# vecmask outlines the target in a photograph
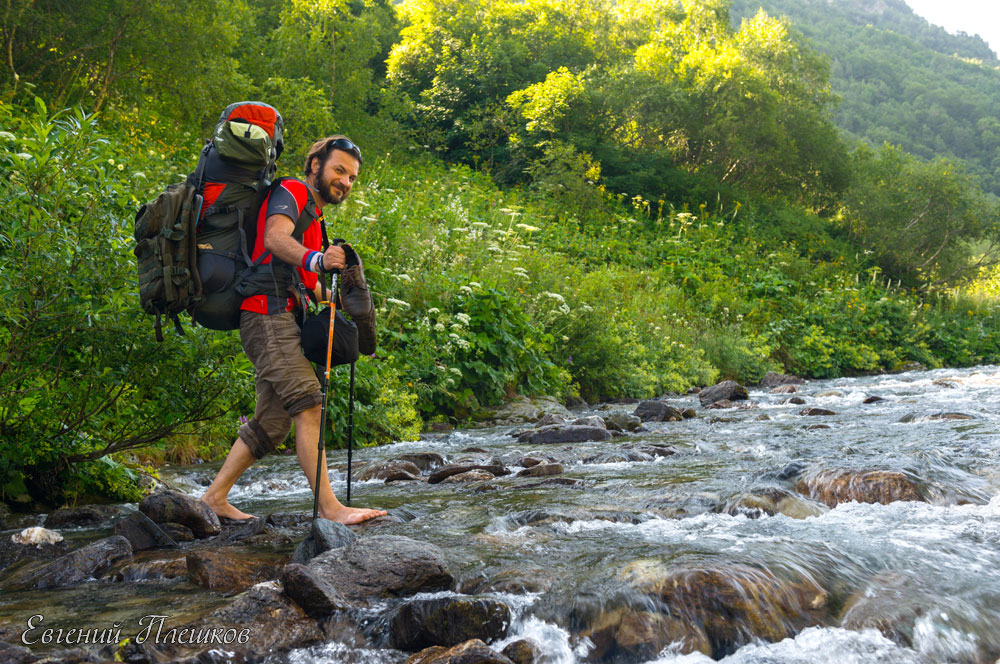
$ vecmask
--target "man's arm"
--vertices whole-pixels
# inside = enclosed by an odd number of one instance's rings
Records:
[[[274,256],[284,262],[292,265],[301,266],[304,257],[312,252],[293,238],[292,233],[295,227],[294,221],[289,217],[283,214],[274,214],[266,218],[265,224],[264,247]],[[323,255],[323,266],[328,270],[346,268],[346,257],[344,251],[341,247],[331,245]]]

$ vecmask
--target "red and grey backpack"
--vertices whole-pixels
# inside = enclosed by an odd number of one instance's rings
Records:
[[[187,310],[196,322],[211,329],[229,330],[238,328],[242,297],[238,292],[241,279],[251,265],[249,250],[253,245],[257,213],[276,171],[276,162],[283,149],[283,119],[277,110],[265,103],[250,101],[232,104],[223,111],[213,133],[202,150],[196,171],[183,182],[171,185],[153,201],[142,206],[135,218],[135,252],[138,262],[140,304],[145,312],[156,315],[156,336],[162,341],[162,316],[171,318],[179,332],[183,334],[178,315]]]

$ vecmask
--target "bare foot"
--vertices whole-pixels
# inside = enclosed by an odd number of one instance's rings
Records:
[[[255,518],[254,516],[243,512],[239,510],[230,504],[224,499],[220,502],[211,499],[207,496],[202,496],[201,501],[207,504],[218,517],[236,520],[245,520]]]
[[[358,508],[353,508],[342,506],[328,514],[321,511],[320,516],[331,521],[335,521],[348,525],[356,524],[388,514],[385,510]]]

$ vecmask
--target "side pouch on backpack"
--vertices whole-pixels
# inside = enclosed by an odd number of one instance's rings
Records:
[[[135,245],[134,252],[137,262],[140,304],[144,311],[157,316],[155,327],[157,340],[162,341],[162,315],[172,318],[179,333],[184,334],[177,316],[199,301],[203,292],[197,268],[197,253],[195,231],[201,205],[201,197],[194,186],[186,182],[171,185],[153,201],[142,206],[136,214],[134,228]]]
[[[306,358],[320,367],[325,367],[328,345],[331,308],[327,307],[317,314],[310,314],[301,326],[301,345]],[[331,366],[354,363],[358,358],[358,327],[337,311],[335,316],[333,344],[331,358]]]

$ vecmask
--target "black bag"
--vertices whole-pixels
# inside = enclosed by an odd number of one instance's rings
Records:
[[[326,364],[331,308],[327,307],[318,313],[309,315],[305,322],[301,324],[301,345],[306,358],[320,367],[325,368]],[[335,318],[331,366],[354,363],[359,358],[358,345],[358,327],[337,311]]]

